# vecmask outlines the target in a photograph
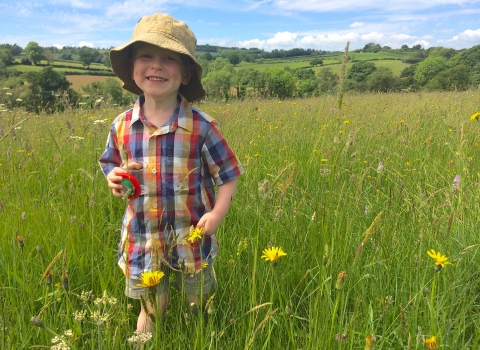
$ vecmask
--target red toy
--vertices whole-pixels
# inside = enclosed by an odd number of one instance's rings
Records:
[[[122,177],[124,179],[119,182],[123,185],[122,193],[123,192],[127,197],[127,198],[132,200],[135,199],[141,195],[141,188],[139,183],[136,178],[132,175],[128,173],[124,172],[126,173],[118,173],[117,175]]]

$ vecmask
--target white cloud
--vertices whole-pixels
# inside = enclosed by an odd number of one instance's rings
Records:
[[[93,43],[85,42],[86,41],[81,41],[78,45],[78,47],[84,47],[84,46],[88,47],[93,48],[95,47]]]
[[[417,36],[412,36],[405,34],[395,34],[390,36],[390,39],[394,41],[401,42],[403,41],[404,42],[411,39],[415,39],[416,37]]]
[[[458,41],[462,41],[476,43],[480,42],[480,29],[476,29],[478,30],[467,30],[462,33],[458,35],[453,37],[453,40]]]
[[[386,37],[382,34],[377,32],[372,32],[370,33],[369,33],[361,35],[361,40],[377,43],[382,41]]]
[[[349,25],[350,28],[357,28],[364,27],[365,25],[365,23],[363,22],[355,22]]]
[[[267,43],[272,46],[277,46],[282,47],[289,46],[295,43],[297,36],[297,34],[284,31],[286,32],[280,32],[276,33],[274,37],[267,40]]]
[[[432,8],[440,6],[457,5],[461,5],[465,6],[477,4],[480,2],[479,0],[430,0],[426,1],[410,0],[391,0],[385,2],[374,0],[361,0],[363,1],[353,0],[334,1],[326,0],[273,0],[272,3],[276,8],[286,11],[306,11],[323,12],[371,10],[384,11],[387,6],[389,11],[397,11],[402,10],[410,12]]]
[[[61,49],[66,45],[56,44],[51,45],[59,49]]]
[[[425,49],[426,49],[430,47],[430,43],[424,40],[418,40],[413,43],[413,45],[417,45],[419,44]]]

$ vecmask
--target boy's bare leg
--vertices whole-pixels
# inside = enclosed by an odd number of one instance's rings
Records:
[[[137,330],[145,333],[150,332],[148,333],[153,333],[155,328],[153,323],[149,315],[155,315],[155,311],[153,305],[149,300],[145,300],[148,311],[148,315],[144,308],[143,302],[141,305],[141,310],[137,322]],[[158,310],[158,314],[161,320],[164,318],[169,300],[169,295],[167,290],[165,292],[157,296],[156,297],[156,302]]]

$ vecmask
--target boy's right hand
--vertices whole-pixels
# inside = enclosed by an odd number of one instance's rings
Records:
[[[128,170],[136,170],[144,168],[142,164],[134,162],[129,162],[128,165],[128,169],[127,169],[126,165],[122,164],[121,167],[116,167],[106,176],[108,187],[110,187],[114,196],[121,198],[123,195],[122,190],[123,186],[119,183],[124,179],[117,174],[122,173],[128,172]]]

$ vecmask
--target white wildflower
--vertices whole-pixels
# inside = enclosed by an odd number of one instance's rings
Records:
[[[89,292],[82,291],[80,297],[81,301],[84,303],[85,303],[92,299],[91,298],[93,293],[93,291],[87,291]]]
[[[132,337],[128,338],[128,342],[131,343],[138,345],[140,345],[144,344],[149,341],[152,337],[152,334],[148,332],[145,333],[141,331],[137,330],[134,333],[134,335]]]
[[[85,318],[86,316],[87,310],[77,310],[76,312],[75,310],[73,317],[74,317],[74,321],[78,322],[82,322]]]
[[[453,189],[459,189],[461,179],[460,175],[456,175],[452,184]]]
[[[99,120],[94,120],[93,123],[96,124],[104,124],[109,120],[105,119],[97,119]]]
[[[382,162],[380,161],[377,168],[377,172],[379,173],[383,170],[384,166]]]

